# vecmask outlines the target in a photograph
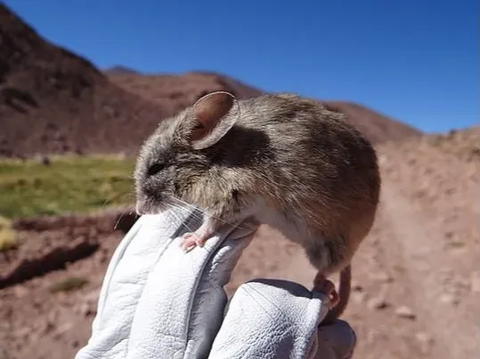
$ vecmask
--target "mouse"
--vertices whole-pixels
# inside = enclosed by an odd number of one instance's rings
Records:
[[[231,92],[215,91],[202,96],[192,105],[161,121],[155,130],[139,148],[134,171],[135,203],[137,215],[159,213],[171,207],[193,206],[202,210],[206,216],[197,231],[184,233],[180,244],[184,250],[205,246],[206,241],[225,226],[248,218],[277,229],[288,239],[300,245],[317,273],[313,281],[313,290],[326,294],[330,301],[330,308],[323,324],[331,323],[343,313],[349,301],[351,282],[351,260],[373,225],[379,201],[381,180],[376,152],[371,142],[353,125],[347,121],[346,115],[317,100],[292,93],[270,93],[247,99],[237,99]],[[339,291],[328,278],[339,272]]]

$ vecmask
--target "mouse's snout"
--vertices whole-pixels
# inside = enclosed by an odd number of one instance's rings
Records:
[[[152,211],[151,210],[151,203],[148,197],[144,191],[143,188],[137,187],[136,192],[136,199],[135,208],[137,215],[142,215],[147,214]]]
[[[165,200],[163,200],[161,195],[157,194],[154,196],[149,195],[142,191],[143,192],[137,193],[136,202],[135,208],[138,215],[151,214],[158,214],[165,206]]]
[[[173,194],[168,183],[159,179],[150,178],[139,182],[136,185],[136,210],[137,214],[157,214],[166,208],[171,201]]]
[[[136,214],[140,216],[146,214],[145,207],[145,202],[143,201],[138,201],[138,200],[136,201],[135,210]]]

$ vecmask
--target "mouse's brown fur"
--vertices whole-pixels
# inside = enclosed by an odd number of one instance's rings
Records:
[[[238,101],[230,95],[220,92],[208,95],[176,116],[161,122],[157,130],[145,143],[140,152],[135,173],[137,196],[137,208],[143,213],[155,211],[165,206],[179,204],[177,199],[201,207],[209,216],[209,229],[216,230],[224,223],[251,216],[280,230],[290,239],[299,243],[305,248],[308,259],[325,277],[340,271],[343,296],[348,301],[350,278],[350,262],[360,243],[371,229],[379,200],[381,182],[376,154],[370,142],[354,127],[347,122],[343,114],[331,110],[317,101],[290,94],[274,94]],[[339,316],[347,304],[340,302],[327,319]]]

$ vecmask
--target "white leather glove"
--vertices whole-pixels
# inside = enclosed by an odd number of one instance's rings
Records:
[[[223,286],[229,281],[231,272],[244,248],[248,245],[256,228],[252,223],[243,222],[208,240],[205,246],[186,253],[180,248],[180,237],[183,232],[194,230],[201,225],[202,212],[186,211],[182,214],[170,211],[159,215],[142,216],[129,231],[118,247],[109,264],[99,298],[97,314],[92,325],[92,334],[86,346],[77,353],[76,359],[128,358],[137,359],[216,358],[305,358],[342,359],[349,358],[356,342],[355,334],[346,322],[339,320],[332,325],[317,327],[329,309],[321,302],[328,299],[319,293],[313,293],[299,284],[287,281],[259,279],[248,282],[239,287],[228,305]]]

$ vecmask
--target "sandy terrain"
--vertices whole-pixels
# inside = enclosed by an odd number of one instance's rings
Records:
[[[354,259],[354,289],[349,306],[343,318],[351,323],[358,335],[357,358],[472,358],[478,355],[479,279],[478,264],[479,256],[478,207],[479,187],[478,128],[436,140],[406,141],[401,144],[385,144],[379,148],[383,180],[381,207],[374,228]],[[91,250],[84,250],[83,255],[72,256],[65,268],[51,271],[42,276],[4,287],[0,292],[0,343],[5,343],[3,358],[42,358],[57,359],[71,357],[88,338],[103,275],[111,255],[123,233],[107,231],[116,222],[114,217],[106,216],[95,225],[89,220],[74,224],[67,221],[35,227],[28,223],[18,224],[25,242],[20,249],[0,257],[3,275],[27,258],[40,257],[34,249],[42,243],[46,252],[80,242],[92,244]],[[276,277],[295,280],[309,287],[314,272],[306,262],[302,251],[267,228],[263,229],[246,250],[236,268],[232,280],[227,289],[231,292],[243,281],[257,277]],[[76,291],[52,293],[51,285],[72,276],[88,279],[88,283]]]

